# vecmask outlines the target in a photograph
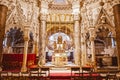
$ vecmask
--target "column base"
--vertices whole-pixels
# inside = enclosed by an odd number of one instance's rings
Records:
[[[42,65],[45,65],[46,61],[45,63],[45,59],[42,60]]]
[[[80,66],[80,62],[79,61],[75,61],[75,64],[79,66]]]
[[[21,71],[22,72],[26,72],[27,71],[27,67],[26,66],[22,66]]]

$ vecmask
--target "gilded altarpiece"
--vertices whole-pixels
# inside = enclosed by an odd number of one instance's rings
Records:
[[[53,43],[54,48],[52,58],[52,64],[56,66],[62,66],[66,65],[68,61],[68,56],[67,55],[68,49],[67,51],[65,47],[67,46],[66,41],[65,42],[62,38],[62,36],[58,35],[57,41],[54,41],[54,45]],[[73,36],[72,32],[73,34],[73,23],[71,22],[68,23],[64,22],[65,23],[61,22],[63,23],[55,22],[51,22],[53,23],[48,22],[47,25],[47,37],[51,36],[53,34],[62,32],[70,36]],[[49,42],[48,40],[47,42]]]

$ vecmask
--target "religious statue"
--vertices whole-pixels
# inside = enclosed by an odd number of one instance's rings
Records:
[[[54,49],[58,48],[57,47],[56,41],[54,41]]]
[[[63,44],[63,49],[66,49],[66,41],[64,41]]]
[[[62,44],[62,36],[58,36],[58,44]]]

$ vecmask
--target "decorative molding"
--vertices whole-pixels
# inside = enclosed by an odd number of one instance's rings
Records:
[[[45,14],[40,14],[40,20],[42,21],[46,21],[47,19],[47,15]]]
[[[109,24],[110,26],[114,26],[114,25],[110,18],[108,14],[105,10],[106,9],[102,8],[101,9],[97,18],[96,19],[95,25],[100,24]]]
[[[80,14],[74,14],[74,19],[75,21],[79,21],[80,19]]]
[[[72,5],[68,4],[70,5],[61,5],[49,4],[49,9],[52,10],[71,10],[72,9]]]
[[[73,22],[73,14],[67,14],[63,13],[65,14],[60,13],[54,14],[56,13],[53,14],[51,13],[47,15],[47,22],[51,22],[49,23],[53,22],[60,23],[68,23],[71,22],[69,23]]]

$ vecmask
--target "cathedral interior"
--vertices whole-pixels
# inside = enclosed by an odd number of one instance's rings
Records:
[[[93,67],[95,71],[120,70],[120,32],[120,0],[0,0],[0,71],[3,71],[17,69],[23,72],[27,71],[30,67],[36,66],[40,67],[59,68],[68,67],[70,68],[74,66],[80,67],[87,66]],[[111,80],[117,80],[116,78]]]

